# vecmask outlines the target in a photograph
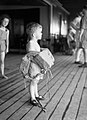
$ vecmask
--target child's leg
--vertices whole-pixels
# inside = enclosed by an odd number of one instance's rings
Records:
[[[37,106],[39,104],[36,98],[36,96],[38,96],[37,81],[35,79],[31,81],[30,88],[30,94],[31,98],[30,99],[30,103],[35,106]]]
[[[34,88],[35,92],[35,97],[38,97],[39,96],[38,91],[38,84],[35,84],[35,90]]]
[[[39,75],[36,79],[35,90],[35,96],[37,100],[44,100],[44,97],[40,95],[39,96],[38,89],[38,83],[40,79],[43,79],[43,74]]]
[[[33,100],[37,99],[35,97],[35,81],[33,79],[30,84],[30,96],[32,100]]]
[[[40,77],[38,75],[35,79],[35,90],[34,88],[35,92],[34,90],[35,96],[36,97],[38,97],[39,96],[38,91],[38,83],[40,79]]]
[[[38,87],[39,77],[38,77],[34,79],[33,79],[30,84],[30,91],[31,99],[37,99],[35,98],[39,96],[38,93]]]

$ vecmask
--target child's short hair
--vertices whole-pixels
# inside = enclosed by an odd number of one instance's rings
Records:
[[[29,38],[32,38],[33,34],[37,29],[38,28],[42,28],[42,26],[38,23],[32,22],[28,24],[27,24],[26,28],[26,32]]]
[[[0,23],[1,25],[3,21],[6,17],[9,21],[10,23],[11,19],[9,16],[10,15],[5,14],[1,16],[0,17]]]

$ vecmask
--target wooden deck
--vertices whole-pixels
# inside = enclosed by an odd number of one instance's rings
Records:
[[[54,78],[50,79],[48,89],[46,85],[47,81],[46,79],[40,81],[39,84],[39,93],[45,97],[45,100],[41,102],[46,108],[46,113],[42,112],[40,108],[32,106],[29,102],[29,98],[28,89],[25,89],[24,86],[24,82],[22,76],[19,71],[19,65],[22,55],[8,55],[6,59],[6,65],[5,71],[7,75],[9,78],[8,80],[0,78],[0,120],[87,120],[87,73],[87,68],[79,68],[78,65],[73,64],[74,60],[73,56],[68,56],[55,54],[55,64],[52,68],[53,77]],[[49,95],[49,91],[50,93],[50,98]]]

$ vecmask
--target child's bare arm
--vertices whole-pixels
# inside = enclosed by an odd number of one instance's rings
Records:
[[[36,51],[29,51],[28,53],[33,56],[35,56],[40,53]]]

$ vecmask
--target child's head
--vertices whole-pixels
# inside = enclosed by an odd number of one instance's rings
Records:
[[[26,28],[26,32],[29,38],[30,39],[34,39],[32,38],[39,40],[37,39],[41,39],[42,35],[42,26],[40,24],[33,22],[28,24],[27,24]]]
[[[10,18],[8,15],[2,15],[0,18],[0,24],[5,27],[9,24]]]

